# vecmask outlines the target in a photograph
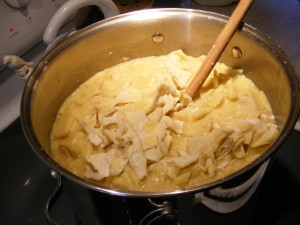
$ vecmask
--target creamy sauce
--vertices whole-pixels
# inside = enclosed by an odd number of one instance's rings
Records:
[[[85,82],[66,99],[59,111],[51,133],[51,154],[56,161],[71,172],[85,179],[111,187],[135,191],[170,191],[202,185],[231,174],[244,167],[261,155],[278,135],[271,107],[264,93],[257,88],[252,81],[242,75],[243,71],[230,68],[223,64],[218,63],[193,101],[185,94],[185,90],[206,56],[195,58],[186,55],[179,50],[164,56],[148,57],[127,61],[98,73]]]

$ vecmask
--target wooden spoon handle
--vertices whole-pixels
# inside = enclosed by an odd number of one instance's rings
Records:
[[[186,90],[186,93],[192,98],[193,98],[198,89],[202,86],[204,82],[210,73],[221,56],[221,55],[231,39],[252,3],[254,0],[240,0],[237,6],[233,12],[227,23],[217,38],[214,44],[207,55],[204,61]]]

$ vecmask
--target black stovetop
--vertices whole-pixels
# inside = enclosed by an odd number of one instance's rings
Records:
[[[178,210],[177,218],[169,223],[160,221],[156,224],[171,224],[192,225],[196,224],[211,225],[300,225],[300,154],[299,150],[300,140],[300,132],[293,131],[279,150],[272,158],[271,164],[264,176],[257,190],[248,202],[235,212],[224,214],[217,213],[200,204],[194,204],[192,195],[179,197],[175,203]],[[19,118],[0,135],[0,225],[21,225],[25,224],[40,225],[48,225],[43,212],[44,205],[57,183],[50,174],[49,169],[35,154],[28,144],[23,134]],[[114,197],[91,191],[67,180],[63,179],[63,186],[62,191],[51,211],[52,216],[62,225],[119,225],[137,224],[133,220],[137,221],[151,209],[145,199],[127,199],[120,197]],[[292,0],[282,1],[278,0],[266,1],[256,1],[244,20],[248,23],[270,35],[276,42],[280,43],[296,69],[300,70],[299,57],[299,47],[294,45],[300,36],[299,26],[300,16],[300,1]],[[172,7],[199,8],[229,15],[234,10],[234,5],[226,7],[201,7],[188,0],[157,0],[153,7]]]
[[[265,174],[263,179],[255,193],[247,203],[235,212],[224,214],[214,212],[199,203],[193,204],[193,196],[187,196],[179,197],[175,203],[178,213],[176,221],[183,225],[226,225],[293,225],[300,224],[300,155],[299,151],[300,139],[300,132],[293,131],[284,144],[273,157],[271,165]],[[1,179],[0,194],[0,225],[20,225],[25,224],[42,225],[47,224],[43,211],[44,206],[47,199],[57,184],[50,174],[49,169],[35,154],[27,143],[22,131],[20,121],[17,120],[1,134],[0,139],[1,150],[0,155],[0,175]],[[131,224],[130,221],[137,220],[148,213],[150,209],[149,204],[144,199],[127,199],[120,197],[114,197],[95,192],[63,179],[63,186],[62,191],[51,211],[52,216],[62,225],[90,225]],[[170,224],[161,221],[156,224]]]

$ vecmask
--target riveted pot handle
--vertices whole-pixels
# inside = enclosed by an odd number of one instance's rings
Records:
[[[50,171],[52,177],[56,179],[56,186],[54,190],[51,194],[46,203],[44,209],[44,213],[46,217],[47,221],[50,225],[60,225],[51,217],[50,212],[52,206],[59,195],[61,191],[62,185],[62,180],[61,175],[56,172],[53,170]]]
[[[120,14],[118,9],[116,5],[110,0],[73,0],[67,2],[59,8],[59,9],[54,15],[50,21],[46,29],[43,37],[43,41],[47,44],[49,44],[55,39],[57,34],[59,30],[62,26],[70,17],[72,15],[77,12],[80,8],[87,6],[92,5],[98,6],[102,11],[104,15],[105,18],[107,18]]]

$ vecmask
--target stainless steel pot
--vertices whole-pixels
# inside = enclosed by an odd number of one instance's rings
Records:
[[[165,54],[177,49],[182,49],[187,55],[198,56],[207,53],[226,22],[228,18],[218,14],[203,11],[186,9],[152,9],[116,16],[92,25],[72,35],[46,55],[35,68],[24,89],[21,106],[21,119],[25,135],[32,148],[41,159],[51,168],[66,178],[78,184],[96,191],[116,195],[131,197],[169,197],[198,192],[220,186],[239,177],[268,160],[279,148],[295,125],[299,110],[299,89],[297,75],[284,54],[269,38],[247,24],[243,24],[240,30],[236,33],[223,54],[220,61],[234,68],[243,68],[246,76],[253,80],[256,85],[266,93],[274,112],[280,135],[263,155],[243,169],[225,178],[203,185],[184,190],[170,192],[156,193],[133,192],[126,190],[117,190],[96,184],[76,176],[63,168],[54,161],[49,154],[50,131],[59,107],[63,102],[80,84],[99,71],[122,62],[124,57],[131,59],[147,56]]]

